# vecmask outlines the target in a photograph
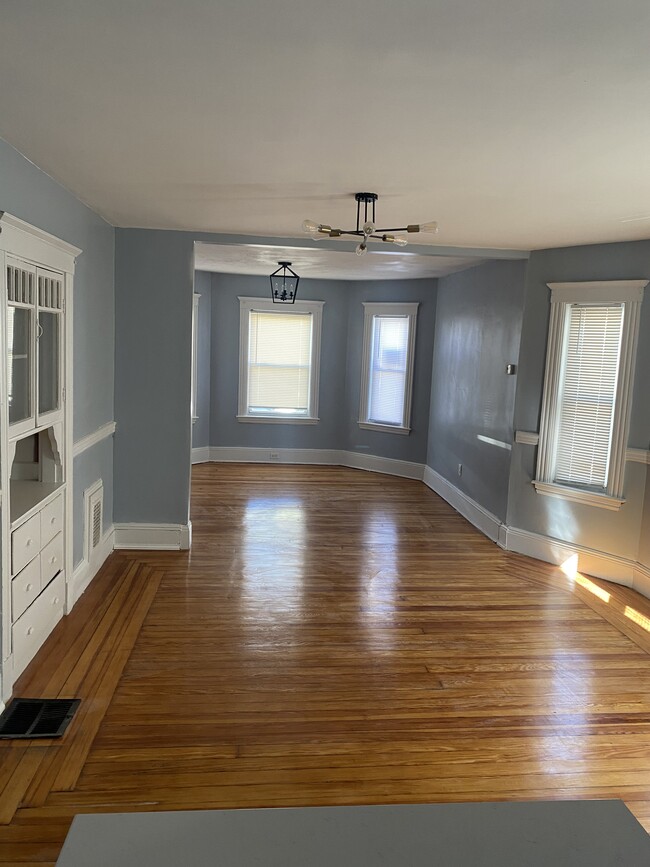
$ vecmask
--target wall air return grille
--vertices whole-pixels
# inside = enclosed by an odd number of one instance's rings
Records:
[[[86,505],[86,522],[85,531],[86,558],[89,563],[92,563],[102,540],[103,534],[103,482],[100,480],[84,492],[84,496]]]
[[[7,265],[7,293],[9,302],[15,304],[19,304],[34,305],[34,273],[28,270],[12,265]]]

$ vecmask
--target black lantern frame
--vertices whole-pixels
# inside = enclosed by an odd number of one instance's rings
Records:
[[[282,261],[277,263],[280,267],[270,275],[271,295],[273,303],[286,304],[293,304],[296,299],[298,286],[300,278],[290,267],[292,263],[287,261]]]

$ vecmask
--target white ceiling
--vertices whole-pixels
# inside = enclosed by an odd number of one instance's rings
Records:
[[[291,261],[293,269],[301,278],[347,280],[365,280],[430,278],[439,277],[480,264],[481,260],[458,257],[420,255],[403,251],[397,252],[382,249],[373,244],[373,251],[361,257],[352,252],[340,251],[318,247],[297,247],[254,244],[224,245],[197,243],[195,247],[195,265],[196,269],[222,273],[268,276],[278,268],[279,261]]]
[[[379,223],[394,225],[437,219],[441,228],[433,244],[520,249],[650,237],[650,4],[645,0],[406,0],[272,0],[110,0],[3,3],[0,42],[0,135],[115,224],[296,237],[305,217],[345,227],[353,221],[355,190],[379,191]]]

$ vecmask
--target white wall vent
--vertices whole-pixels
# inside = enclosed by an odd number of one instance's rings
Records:
[[[92,563],[95,557],[103,536],[103,480],[99,480],[89,488],[84,491],[85,520],[84,551],[84,556],[88,563]]]

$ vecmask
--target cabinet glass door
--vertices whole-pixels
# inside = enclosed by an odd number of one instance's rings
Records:
[[[61,338],[60,329],[61,315],[58,313],[39,310],[37,331],[38,343],[38,411],[39,417],[45,414],[58,411],[61,407],[60,368],[60,342]]]
[[[8,306],[8,405],[10,426],[30,420],[34,416],[32,385],[33,355],[33,308]]]

